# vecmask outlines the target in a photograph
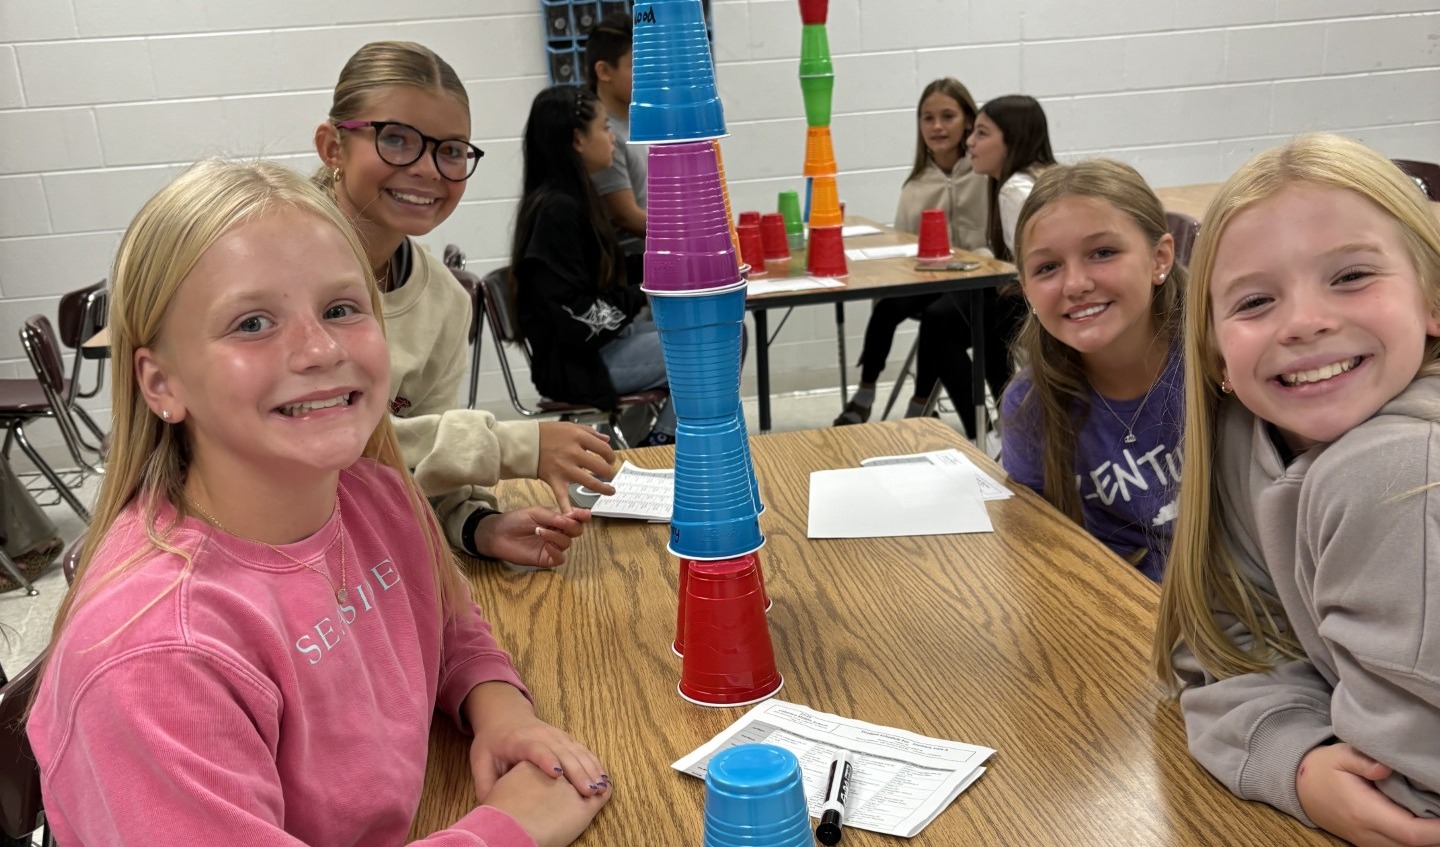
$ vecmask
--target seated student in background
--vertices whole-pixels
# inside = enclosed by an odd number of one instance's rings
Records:
[[[40,769],[45,812],[60,844],[394,845],[404,842],[423,789],[433,711],[440,707],[467,734],[479,806],[427,842],[565,846],[575,839],[609,798],[609,781],[596,755],[535,715],[528,694],[469,593],[429,506],[406,468],[387,412],[389,369],[378,295],[365,253],[349,223],[310,181],[279,165],[206,162],[192,168],[145,204],[122,239],[111,278],[114,428],[107,469],[75,581],[62,604],[27,729]]]
[[[621,247],[627,257],[628,271],[632,283],[638,284],[643,274],[643,255],[645,246],[647,184],[647,148],[629,146],[629,110],[632,94],[633,23],[629,13],[611,14],[598,22],[588,35],[585,56],[585,78],[589,89],[597,95],[609,118],[609,127],[616,143],[611,165],[593,174],[592,179],[604,210],[614,226]]]
[[[1030,487],[1156,582],[1162,575],[1177,512],[1184,403],[1179,330],[1186,269],[1175,263],[1173,238],[1168,234],[1163,206],[1140,175],[1128,165],[1103,159],[1049,168],[1037,180],[1016,221],[1015,250],[1021,289],[1030,310],[1016,338],[1017,358],[1027,363],[1005,390],[1002,403],[1002,463],[1012,478]]]
[[[1440,646],[1434,627],[1440,616],[1440,452],[1440,229],[1421,190],[1382,154],[1339,136],[1315,134],[1260,154],[1222,185],[1209,207],[1197,242],[1184,322],[1186,409],[1181,511],[1162,593],[1154,652],[1161,680],[1177,686],[1192,755],[1240,798],[1265,803],[1359,845],[1440,845]]]
[[[523,132],[523,190],[515,225],[509,294],[516,305],[520,328],[532,348],[532,380],[544,397],[613,409],[620,394],[664,387],[668,382],[657,328],[649,318],[645,294],[628,280],[625,259],[590,177],[612,163],[614,145],[603,106],[592,91],[578,86],[553,86],[536,95]],[[666,402],[644,445],[673,443],[676,424],[672,403]]]
[[[992,99],[980,109],[967,143],[973,170],[988,179],[988,201],[987,246],[995,257],[1005,261],[1014,261],[1015,232],[1021,208],[1040,172],[1055,164],[1044,111],[1034,97],[1011,95]],[[975,436],[974,406],[971,398],[972,362],[966,350],[972,345],[968,319],[955,298],[944,298],[921,318],[919,354],[939,363],[940,380],[954,403],[967,434]],[[1010,348],[1025,314],[1025,304],[1016,291],[985,289],[985,379],[993,396],[999,399],[1014,367]]]
[[[391,359],[390,407],[406,462],[434,503],[451,544],[473,555],[497,557],[523,565],[562,565],[569,539],[580,535],[589,512],[569,509],[567,487],[572,480],[611,493],[595,476],[608,477],[614,456],[606,438],[588,427],[558,422],[497,422],[490,412],[458,408],[460,389],[469,368],[468,333],[472,311],[469,296],[439,258],[413,241],[430,233],[453,213],[482,154],[472,143],[468,94],[451,66],[423,45],[407,42],[373,42],[357,50],[340,73],[329,115],[315,130],[315,146],[324,164],[314,179],[332,194],[359,234],[381,290]],[[484,487],[517,476],[539,478],[551,486],[564,513],[536,506],[517,512],[529,518],[528,535],[500,535],[494,495]],[[564,537],[565,546],[537,541]]]
[[[978,114],[975,102],[967,88],[953,77],[934,80],[923,89],[917,107],[917,138],[914,164],[902,187],[894,223],[896,230],[917,234],[922,210],[942,209],[947,217],[951,247],[972,251],[984,248],[986,241],[986,179],[973,171],[966,155],[966,141]],[[860,359],[861,374],[859,387],[835,422],[835,426],[867,422],[875,399],[876,382],[885,367],[897,326],[905,320],[937,307],[954,312],[951,305],[937,303],[946,295],[924,294],[874,300]],[[922,349],[917,357],[914,392],[905,416],[921,414],[937,381],[939,364]]]

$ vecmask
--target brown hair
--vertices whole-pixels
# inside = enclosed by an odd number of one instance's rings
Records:
[[[925,142],[923,130],[918,126],[924,102],[932,95],[939,93],[954,99],[960,106],[964,114],[965,130],[959,141],[962,157],[965,145],[978,113],[976,102],[966,87],[956,79],[949,77],[935,79],[924,88],[917,103],[916,112],[917,137],[914,163],[905,183],[915,179],[923,173],[931,159],[931,153]]]

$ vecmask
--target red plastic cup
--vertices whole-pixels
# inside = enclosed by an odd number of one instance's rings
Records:
[[[790,256],[784,217],[779,212],[762,214],[760,226],[764,259],[769,260],[787,260]]]
[[[676,633],[671,650],[678,656],[683,656],[684,652],[687,594],[690,577],[690,568],[697,560],[680,558],[678,601]],[[755,551],[740,558],[753,558],[760,577],[761,589],[764,599],[764,610],[767,614],[773,606],[773,599],[765,592],[763,570],[759,557],[759,552]]]
[[[765,613],[765,600],[758,559],[752,554],[728,560],[690,562],[686,587],[682,670],[678,690],[681,696],[697,705],[723,707],[752,704],[773,695],[783,686],[783,679],[777,668]]]
[[[766,275],[765,256],[760,225],[742,223],[737,228],[743,262],[749,265],[751,278]]]
[[[738,226],[753,225],[757,227],[761,224],[761,213],[758,211],[742,211],[738,218]]]
[[[919,227],[918,259],[941,259],[950,257],[951,251],[948,234],[948,224],[944,210],[939,209],[927,209],[922,211]]]
[[[841,278],[848,276],[848,269],[845,257],[841,226],[832,227],[811,227],[807,265],[807,271],[811,276]]]
[[[800,12],[802,19],[802,24],[825,24],[827,20],[829,0],[799,0]]]

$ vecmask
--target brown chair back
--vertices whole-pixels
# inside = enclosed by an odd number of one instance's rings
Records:
[[[1415,181],[1425,195],[1433,202],[1440,202],[1440,164],[1426,161],[1399,159],[1393,159],[1392,162]]]
[[[77,349],[107,323],[108,292],[105,279],[91,285],[62,295],[58,310],[58,335],[61,342],[70,349]]]
[[[38,684],[43,654],[0,687],[0,833],[11,839],[27,838],[43,825],[39,767],[27,738],[25,716],[34,687]]]

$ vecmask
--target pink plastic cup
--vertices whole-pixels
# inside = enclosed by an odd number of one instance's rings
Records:
[[[654,293],[692,292],[721,288],[741,282],[715,145],[707,141],[649,146],[647,224],[643,290]]]

